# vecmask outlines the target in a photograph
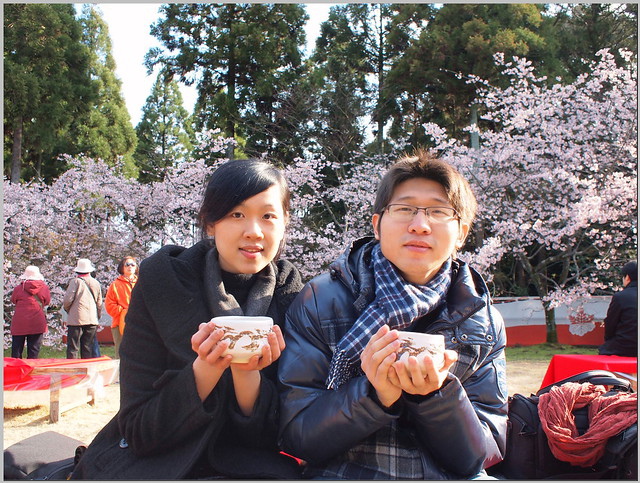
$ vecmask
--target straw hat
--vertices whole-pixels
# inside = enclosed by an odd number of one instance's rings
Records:
[[[20,279],[29,280],[44,280],[44,278],[39,269],[37,266],[27,266],[23,274],[19,277]]]
[[[89,259],[82,258],[77,260],[77,265],[74,269],[75,272],[80,273],[89,273],[95,271],[95,267],[94,267]]]

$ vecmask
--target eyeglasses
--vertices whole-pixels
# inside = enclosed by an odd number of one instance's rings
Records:
[[[129,267],[130,266],[135,267],[137,264],[133,262],[129,262],[125,263],[125,266]]]
[[[444,223],[460,218],[455,208],[438,206],[432,207],[417,207],[412,205],[402,204],[389,204],[384,208],[392,219],[402,222],[411,222],[421,209],[425,212],[425,216],[432,222],[440,223]]]

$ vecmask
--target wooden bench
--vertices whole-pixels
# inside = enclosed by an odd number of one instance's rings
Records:
[[[79,364],[55,366],[34,367],[30,375],[50,376],[49,395],[49,420],[52,424],[58,421],[61,413],[86,403],[95,405],[103,386],[118,379],[119,360],[108,360],[88,362],[84,364]],[[87,376],[81,383],[66,388],[62,387],[62,377],[71,375]],[[73,394],[72,400],[66,404],[61,405],[61,394],[63,390]],[[12,393],[10,398],[19,401],[20,397],[20,391],[5,391],[5,403],[8,393]],[[106,376],[110,380],[105,380]]]

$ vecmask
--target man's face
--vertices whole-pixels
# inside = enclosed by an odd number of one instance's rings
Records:
[[[386,211],[381,214],[374,214],[372,220],[375,236],[380,242],[382,252],[387,259],[396,266],[406,280],[411,283],[423,285],[432,279],[444,263],[463,243],[469,228],[469,224],[463,224],[457,219],[444,222],[434,222],[427,217],[424,211],[419,211],[411,221],[394,220]],[[398,184],[389,203],[399,203],[421,207],[451,207],[443,186],[434,181],[422,178],[414,178]]]

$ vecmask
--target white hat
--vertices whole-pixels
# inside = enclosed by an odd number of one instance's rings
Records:
[[[39,269],[37,266],[27,266],[23,274],[19,277],[20,279],[29,280],[44,280],[44,278]]]
[[[74,270],[75,272],[80,273],[89,273],[95,271],[95,267],[94,267],[89,259],[82,258],[77,260],[77,265]]]

